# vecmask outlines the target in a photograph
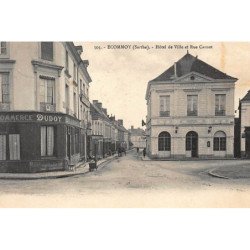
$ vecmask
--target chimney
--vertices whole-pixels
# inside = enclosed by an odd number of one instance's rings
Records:
[[[135,129],[134,128],[134,126],[131,126],[131,130]]]
[[[177,63],[175,61],[174,66],[174,75],[177,79]]]
[[[97,106],[98,100],[93,100],[93,104]]]
[[[119,125],[123,126],[123,120],[121,119],[119,119],[117,120]]]
[[[83,47],[81,46],[75,46],[75,48],[77,51],[80,56],[83,51]]]
[[[115,120],[115,116],[112,116],[111,114],[110,119],[110,120],[114,122]]]
[[[84,60],[82,61],[85,67],[87,68],[89,65],[89,61],[88,60]]]
[[[102,109],[102,103],[101,102],[97,102],[96,105],[101,111]]]
[[[105,114],[106,116],[107,114],[107,110],[108,109],[104,108],[102,110]]]

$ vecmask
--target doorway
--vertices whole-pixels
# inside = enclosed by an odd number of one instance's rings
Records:
[[[198,157],[198,134],[196,132],[192,131],[191,131],[187,133],[186,138],[186,151],[191,151],[191,157]]]

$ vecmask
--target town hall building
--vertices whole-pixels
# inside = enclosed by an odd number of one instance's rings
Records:
[[[146,94],[147,108],[147,152],[150,158],[175,158],[179,159],[184,158],[229,158],[234,156],[234,93],[235,83],[238,79],[230,76],[213,67],[187,52],[181,59],[173,64],[170,68],[154,79],[148,82]]]

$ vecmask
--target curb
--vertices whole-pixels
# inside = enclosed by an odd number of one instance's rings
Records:
[[[47,179],[55,179],[71,177],[75,176],[82,175],[89,173],[90,173],[89,169],[86,169],[86,171],[77,173],[75,172],[64,174],[57,175],[51,176],[33,176],[27,177],[13,176],[1,176],[0,174],[0,179],[3,180],[30,180]],[[116,157],[112,157],[114,158],[108,159],[98,164],[97,162],[97,166],[99,167],[105,167],[101,165],[103,165],[110,162],[115,159],[116,159]],[[82,167],[85,168],[87,167],[87,163],[83,163],[86,165]],[[78,168],[80,168],[79,166]],[[9,174],[11,175],[11,173]]]
[[[219,178],[224,179],[230,179],[230,178],[225,176],[214,173],[213,171],[217,170],[218,169],[213,169],[209,171],[208,172],[208,173],[210,176]]]

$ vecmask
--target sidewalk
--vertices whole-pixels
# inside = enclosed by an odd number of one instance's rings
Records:
[[[208,172],[211,176],[226,179],[235,179],[246,178],[250,178],[250,164],[249,162],[245,162],[245,164],[243,163],[242,165],[238,166],[227,166],[221,167],[211,170]]]
[[[89,172],[89,166],[88,162],[86,163],[81,163],[77,165],[74,171],[55,171],[51,172],[33,173],[0,173],[0,179],[17,180],[27,180],[46,179],[50,179],[63,178],[72,176],[81,175],[85,174]],[[107,163],[115,159],[116,159],[117,155],[115,155],[99,160],[97,163],[98,168],[105,166],[105,163]]]

